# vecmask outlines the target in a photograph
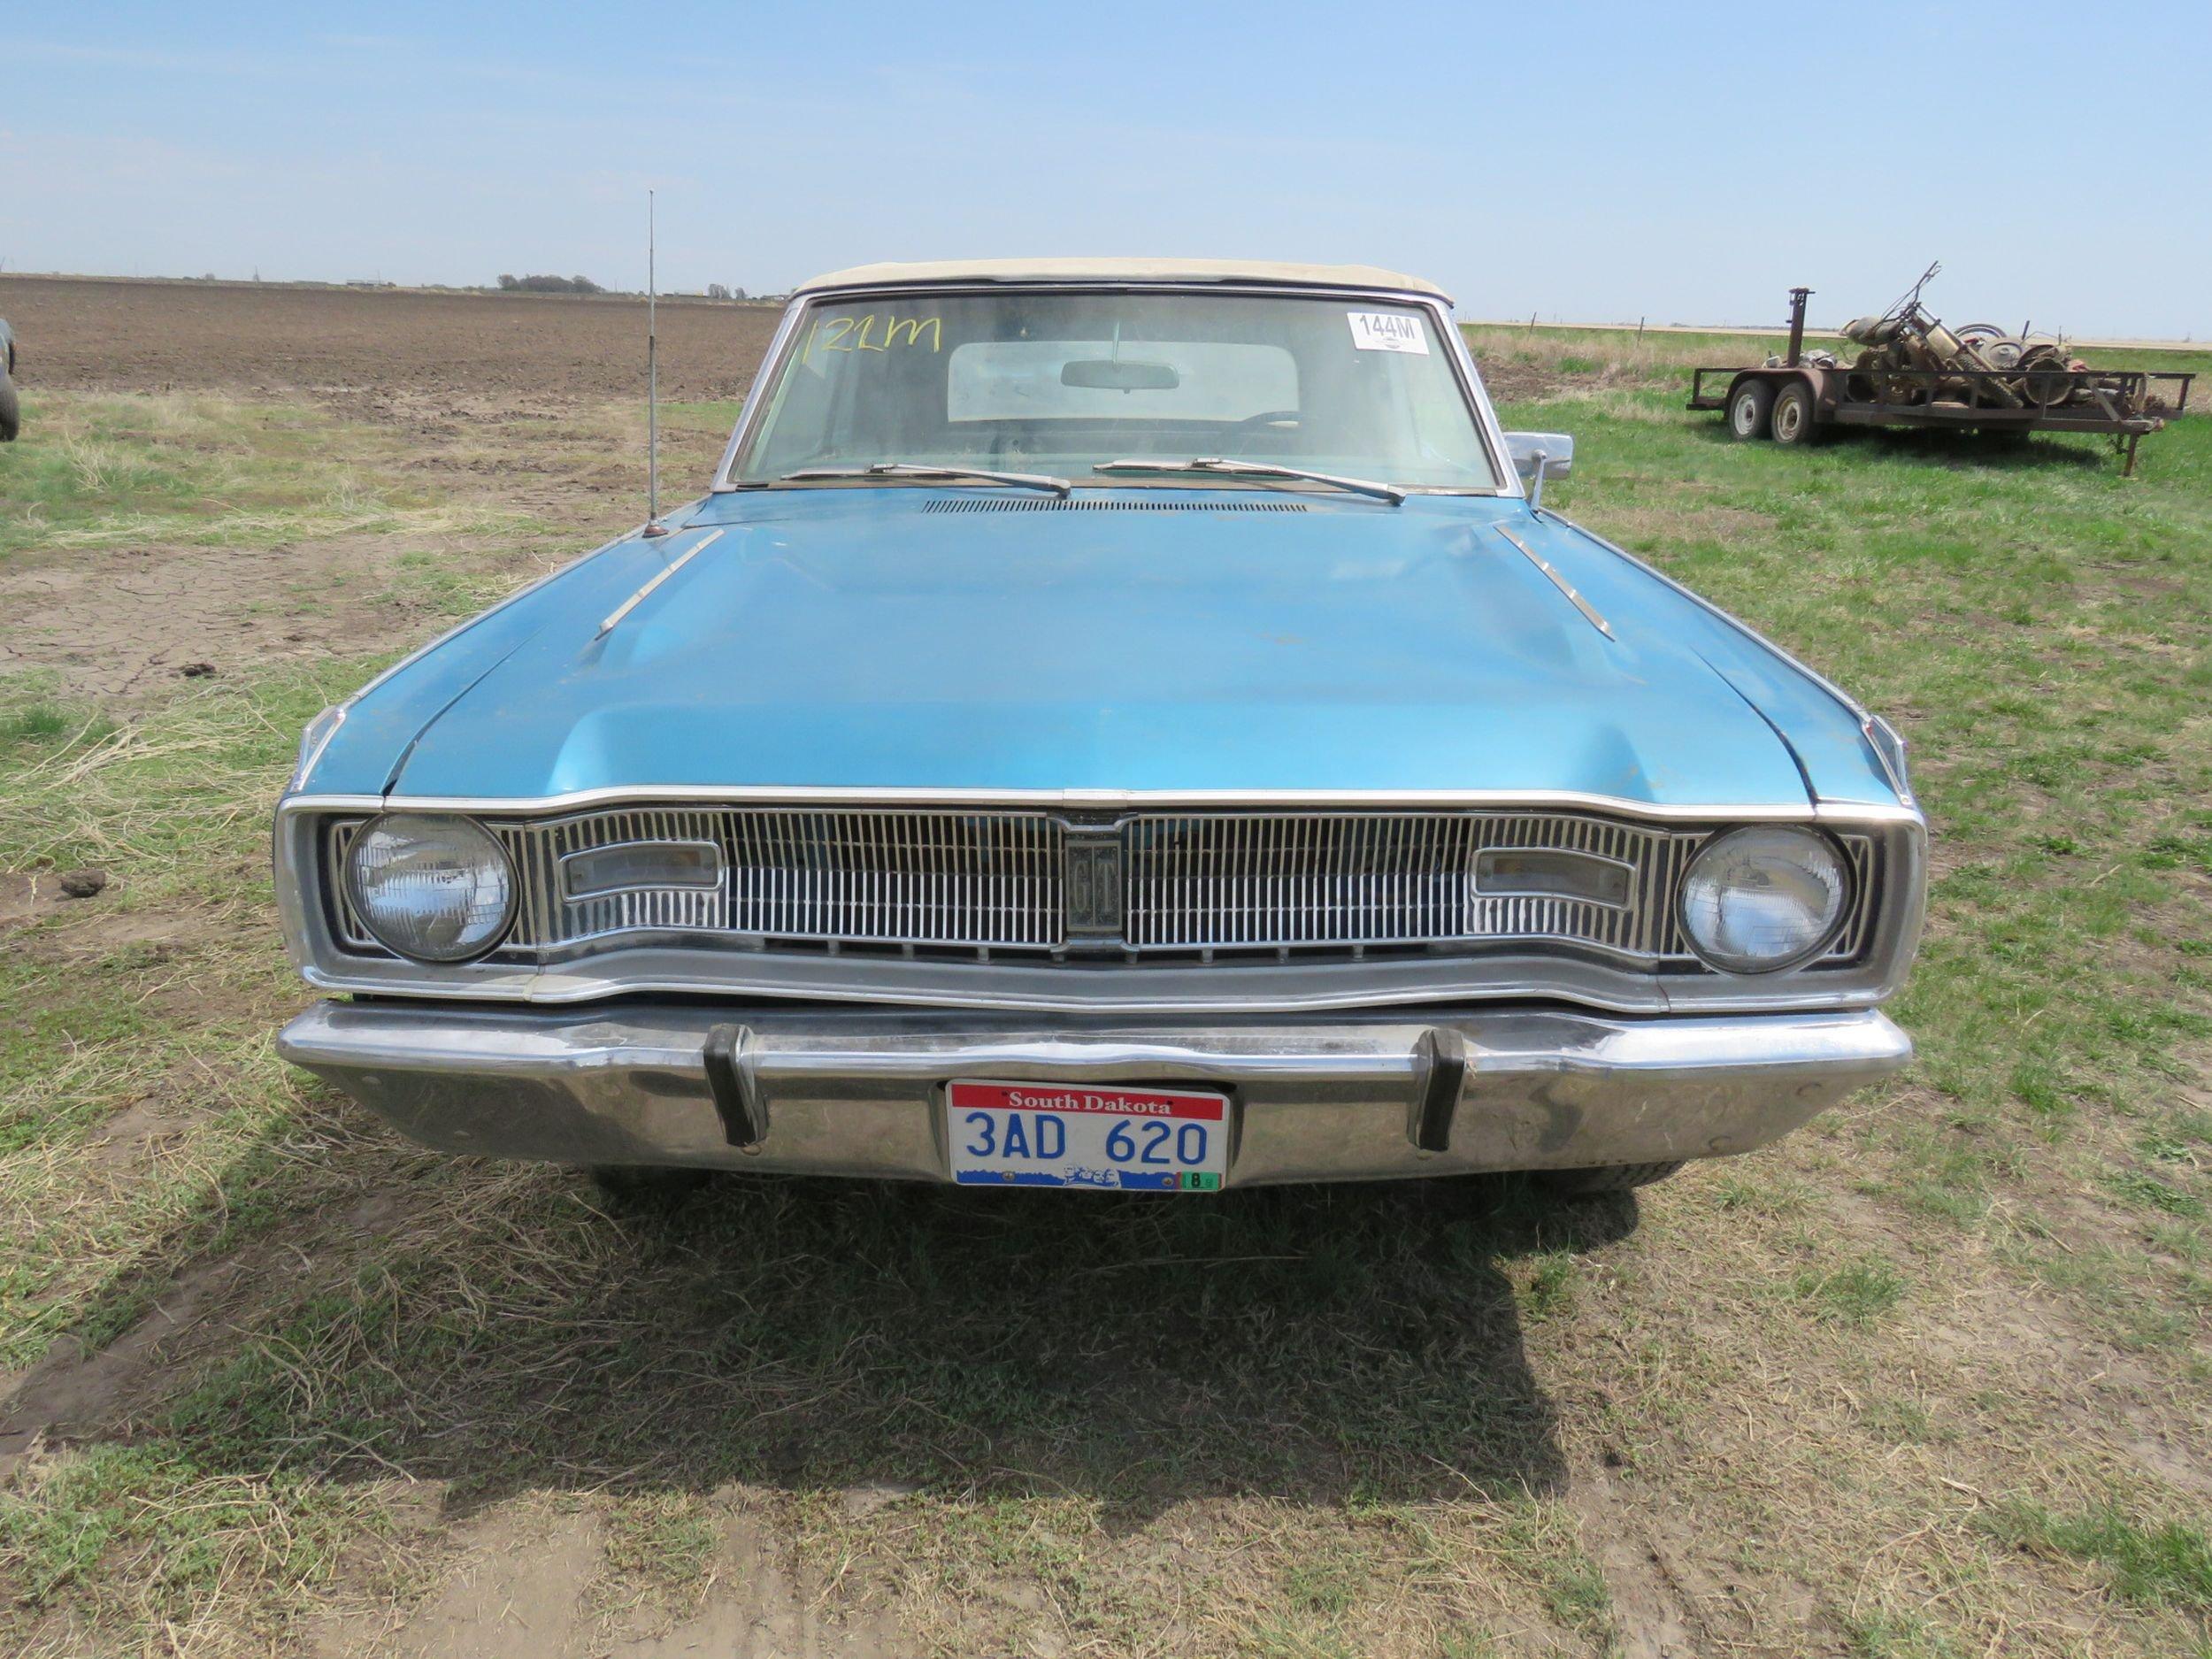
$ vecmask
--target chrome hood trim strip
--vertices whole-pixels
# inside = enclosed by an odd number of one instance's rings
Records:
[[[1434,791],[1071,790],[887,788],[861,786],[737,786],[718,788],[651,785],[603,787],[528,798],[389,795],[291,795],[280,801],[278,813],[396,810],[443,811],[499,816],[533,816],[618,803],[767,804],[857,803],[964,807],[1046,807],[1079,813],[1215,807],[1409,809],[1479,807],[1581,810],[1636,820],[1680,822],[1788,822],[1881,825],[1925,822],[1918,810],[1901,804],[1848,802],[1667,804],[1579,792],[1485,789]]]
[[[603,620],[594,638],[603,638],[612,630],[640,604],[708,546],[724,535],[725,530],[718,528],[703,535],[629,596]]]
[[[1547,577],[1594,627],[1610,641],[1617,638],[1612,627],[1587,600],[1552,564],[1539,554],[1507,526],[1494,526],[1499,534],[1517,549]]]

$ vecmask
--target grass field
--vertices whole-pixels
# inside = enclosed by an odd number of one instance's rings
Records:
[[[1509,1183],[1251,1192],[1177,1204],[748,1180],[658,1216],[611,1217],[572,1173],[423,1155],[272,1056],[270,1032],[305,996],[276,948],[265,864],[266,817],[303,719],[411,643],[630,518],[635,417],[590,403],[519,413],[472,405],[442,439],[331,396],[27,390],[26,442],[0,452],[0,591],[36,599],[0,685],[0,1645],[10,1653],[1142,1655],[1844,1654],[1870,1659],[2212,1653],[2212,420],[2193,418],[2147,442],[2136,480],[2085,438],[1986,450],[1973,441],[1867,434],[1801,453],[1729,442],[1717,419],[1684,413],[1681,363],[1747,356],[1750,342],[1479,330],[1509,423],[1574,432],[1578,469],[1547,500],[1747,617],[1903,728],[1939,839],[1928,942],[1897,1014],[1923,1048],[1910,1073],[1761,1155],[1693,1170],[1634,1201],[1550,1209]],[[680,464],[698,476],[730,410],[700,403],[672,418]],[[222,582],[221,614],[182,629],[163,619]],[[61,898],[60,872],[104,872],[96,899]]]

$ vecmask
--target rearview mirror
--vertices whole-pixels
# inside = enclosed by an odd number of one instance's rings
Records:
[[[1064,365],[1060,376],[1062,385],[1076,388],[1124,391],[1177,389],[1180,378],[1175,368],[1169,364],[1121,359],[1096,359],[1093,360],[1071,360]]]
[[[1539,455],[1542,455],[1545,475],[1549,478],[1563,477],[1571,472],[1575,442],[1571,434],[1536,432],[1507,432],[1504,435],[1515,470],[1525,481],[1534,478]]]

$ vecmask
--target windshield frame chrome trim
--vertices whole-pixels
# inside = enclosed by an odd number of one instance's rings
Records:
[[[1216,297],[1225,295],[1317,299],[1367,298],[1414,306],[1427,312],[1448,344],[1444,354],[1475,424],[1496,484],[1491,488],[1390,484],[1409,492],[1491,498],[1525,498],[1525,489],[1510,463],[1502,428],[1451,308],[1438,296],[1388,288],[1327,288],[1293,285],[1240,284],[1233,288],[1174,280],[1113,282],[1092,280],[910,284],[810,291],[793,296],[757,371],[710,487],[710,495],[755,491],[779,487],[771,482],[735,481],[730,477],[735,463],[764,416],[767,390],[781,373],[792,351],[802,315],[825,300],[840,304],[857,297],[1002,296],[1029,290],[1069,294],[1179,294]],[[1249,488],[1230,482],[1221,488]]]

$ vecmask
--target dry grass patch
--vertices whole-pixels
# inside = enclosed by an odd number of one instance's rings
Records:
[[[1673,337],[1640,357],[1563,340],[1528,368],[1581,389],[1509,418],[1578,432],[1578,469],[1553,498],[1769,630],[1907,726],[1939,842],[1926,956],[1898,1011],[1923,1042],[1916,1071],[1762,1155],[1686,1173],[1634,1204],[1547,1207],[1513,1184],[1225,1194],[1203,1204],[1071,1204],[826,1183],[731,1181],[664,1214],[618,1217],[565,1171],[484,1166],[411,1150],[268,1056],[266,1033],[298,998],[266,925],[264,820],[300,724],[367,663],[263,666],[88,708],[53,679],[0,696],[0,872],[22,878],[96,860],[114,884],[87,909],[11,900],[0,981],[0,1205],[34,1242],[0,1255],[0,1332],[48,1441],[0,1484],[0,1644],[33,1652],[258,1651],[314,1641],[345,1659],[494,1618],[477,1586],[543,1600],[547,1650],[597,1653],[648,1632],[710,1652],[751,1630],[864,1652],[1381,1655],[1722,1651],[1784,1655],[2169,1655],[2203,1649],[2212,1341],[2212,1108],[2202,1079],[2212,1007],[2206,615],[2212,613],[2212,433],[2195,422],[2147,444],[2142,478],[2123,484],[2093,449],[2055,440],[1992,464],[1965,446],[1854,442],[1794,457],[1671,417]],[[630,509],[634,418],[570,405],[511,416],[397,396],[303,419],[358,477],[576,523]],[[373,531],[416,602],[416,628],[551,557],[552,535],[467,570]],[[296,412],[141,411],[149,466],[175,466],[166,438],[233,423],[280,457]],[[88,526],[157,483],[89,450],[65,481]],[[678,428],[703,454],[725,411]]]

